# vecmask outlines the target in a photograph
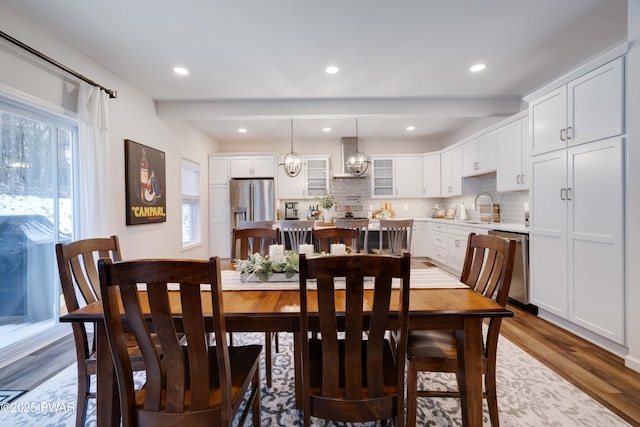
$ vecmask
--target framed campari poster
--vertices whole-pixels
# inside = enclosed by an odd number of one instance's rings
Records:
[[[126,139],[125,144],[125,171],[126,193],[126,224],[131,225],[166,222],[166,182],[165,153],[145,145]]]

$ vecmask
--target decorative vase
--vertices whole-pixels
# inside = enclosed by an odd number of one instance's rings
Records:
[[[323,210],[323,222],[326,223],[330,223],[332,218],[331,215],[331,208],[322,208]]]
[[[295,282],[299,281],[299,274],[297,273],[287,278],[286,273],[274,273],[268,278],[267,282]],[[263,282],[254,274],[241,273],[240,276],[241,282],[245,283],[250,282]]]

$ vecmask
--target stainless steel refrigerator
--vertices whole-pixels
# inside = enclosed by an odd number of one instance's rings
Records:
[[[230,179],[230,221],[231,229],[237,227],[240,221],[274,221],[274,207],[275,200],[274,191],[274,179]]]

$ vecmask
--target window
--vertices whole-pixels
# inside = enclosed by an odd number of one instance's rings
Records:
[[[74,227],[73,202],[74,186],[73,161],[77,138],[77,127],[67,119],[52,113],[0,96],[0,332],[3,336],[1,350],[16,348],[32,337],[42,337],[44,331],[57,327],[60,311],[61,292],[55,259],[54,243],[72,240]]]
[[[201,228],[200,209],[200,175],[199,171],[200,167],[198,163],[182,158],[181,170],[182,188],[182,242],[183,248],[191,247],[200,243],[201,239],[200,232]]]

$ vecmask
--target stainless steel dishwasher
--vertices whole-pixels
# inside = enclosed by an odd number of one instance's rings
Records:
[[[508,232],[496,230],[490,230],[488,234],[516,241],[516,251],[512,276],[509,294],[509,300],[519,306],[537,314],[537,306],[530,304],[529,281],[529,262],[528,245],[529,235],[525,233]]]

